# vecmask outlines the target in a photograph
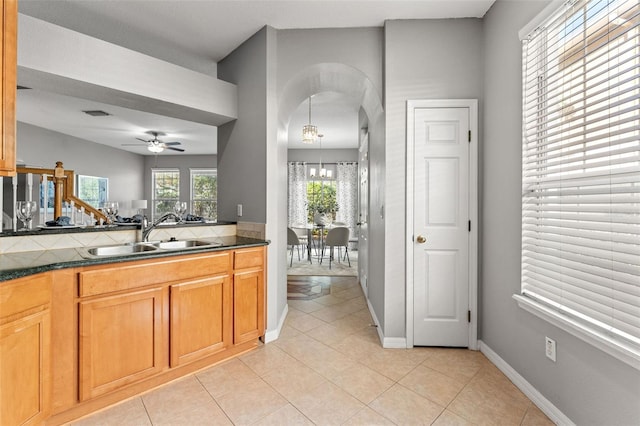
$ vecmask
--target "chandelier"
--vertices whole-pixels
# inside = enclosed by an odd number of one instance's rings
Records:
[[[303,136],[302,141],[305,144],[313,144],[318,136],[317,127],[311,124],[311,97],[309,97],[309,104],[308,125],[303,126],[303,130],[302,135]]]
[[[322,160],[322,140],[323,134],[317,134],[317,136],[319,140],[320,156],[319,161],[319,172],[318,176],[321,178],[325,178],[325,177],[330,179],[332,176],[332,170],[327,170],[327,169],[323,167]],[[310,168],[310,176],[312,177],[316,177],[317,172],[315,168]]]

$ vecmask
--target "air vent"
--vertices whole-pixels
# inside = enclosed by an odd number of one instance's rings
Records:
[[[86,114],[96,117],[107,116],[108,116],[112,115],[104,111],[98,110],[88,110],[86,111],[82,111]]]

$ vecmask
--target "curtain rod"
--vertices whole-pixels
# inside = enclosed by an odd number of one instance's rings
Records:
[[[348,164],[358,164],[358,162],[356,161],[349,161],[329,162],[324,162],[323,160],[322,165],[329,165]],[[301,164],[319,164],[318,160],[314,162],[306,161],[302,161],[304,162],[290,162],[288,163]]]

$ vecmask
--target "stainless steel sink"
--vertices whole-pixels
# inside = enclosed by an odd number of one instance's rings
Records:
[[[154,245],[160,249],[170,250],[173,249],[182,249],[203,247],[220,246],[221,244],[208,241],[196,240],[170,240],[154,243]]]
[[[83,249],[81,252],[84,256],[90,258],[112,256],[125,256],[153,252],[190,249],[209,247],[217,247],[222,244],[201,240],[168,240],[170,241],[153,242],[127,243],[119,245],[101,246]]]
[[[121,244],[123,245],[103,246],[90,248],[86,250],[89,255],[94,256],[113,256],[128,255],[158,250],[158,247],[148,244]]]

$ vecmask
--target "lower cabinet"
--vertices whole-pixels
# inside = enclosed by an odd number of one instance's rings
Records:
[[[234,292],[233,297],[234,315],[233,322],[234,344],[236,345],[256,339],[264,334],[265,328],[265,293],[264,276],[265,250],[261,247],[236,250],[234,254],[234,273],[233,280]]]
[[[224,350],[228,347],[231,341],[231,277],[226,275],[210,278],[206,278],[170,285],[170,362],[172,368]]]
[[[2,283],[0,287],[0,425],[47,424],[63,424],[101,408],[254,348],[265,331],[265,246],[138,260],[54,271]]]
[[[19,279],[0,286],[0,301],[2,305],[0,311],[0,425],[32,425],[41,424],[49,414],[50,399],[50,360],[51,356],[50,343],[50,298],[51,284],[47,273],[32,277]]]
[[[240,344],[251,340],[256,339],[264,334],[264,294],[263,275],[262,271],[253,271],[249,272],[243,272],[234,274],[234,329],[234,344]]]
[[[0,366],[2,370],[0,384],[1,405],[0,410],[0,425],[21,425],[40,424],[47,414],[47,407],[49,399],[48,377],[49,369],[48,339],[50,319],[49,312],[47,311],[27,316],[0,327]]]
[[[162,319],[164,300],[162,288],[155,288],[79,302],[79,358],[80,400],[87,400],[161,372],[164,366],[163,346]]]

